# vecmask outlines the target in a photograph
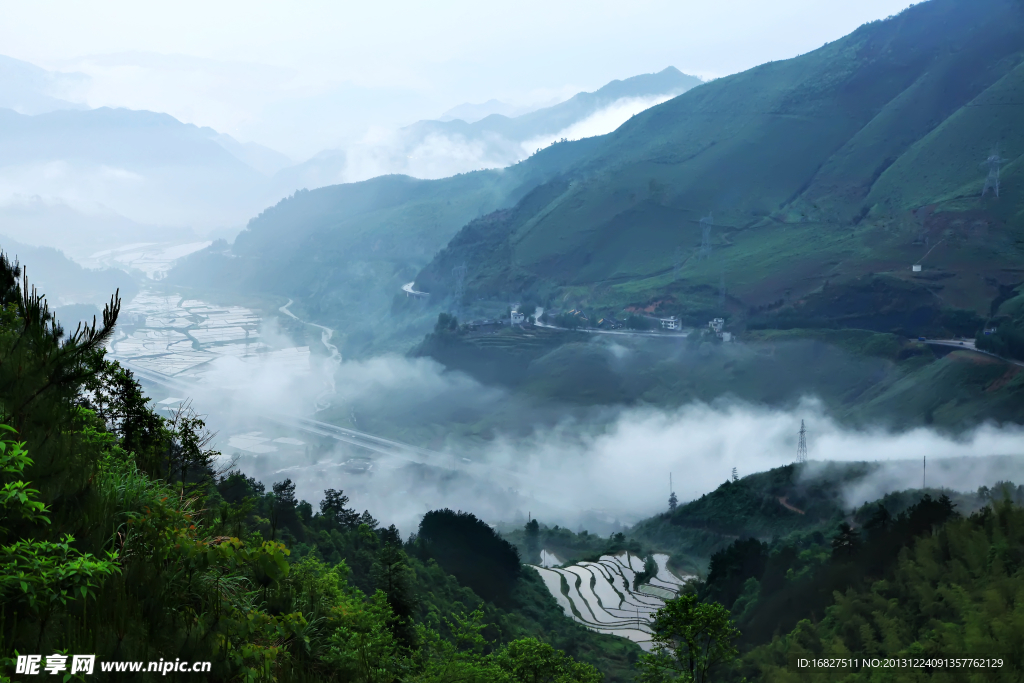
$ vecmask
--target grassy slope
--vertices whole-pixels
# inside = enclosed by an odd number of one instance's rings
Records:
[[[733,315],[779,299],[793,301],[830,281],[835,287],[853,278],[886,272],[927,294],[929,286],[911,277],[908,269],[940,238],[946,243],[929,256],[928,265],[948,271],[936,306],[987,310],[999,284],[1019,280],[1020,253],[1014,221],[1024,203],[1010,191],[1023,148],[1011,123],[1020,118],[1018,90],[1024,10],[1011,0],[931,0],[884,22],[875,22],[812,53],[711,82],[637,116],[606,138],[544,205],[507,219],[484,240],[454,240],[416,280],[437,289],[453,263],[469,262],[468,289],[482,295],[533,289],[574,302],[615,307],[661,299],[668,310],[687,310],[701,286],[714,288],[725,279]],[[985,173],[979,166],[995,141],[1010,162],[1004,169],[1004,194],[999,203],[973,200],[950,204],[947,199],[978,192]],[[698,262],[694,253],[701,240],[699,218],[713,211],[712,258]],[[931,205],[939,201],[958,217],[936,218]],[[677,248],[684,262],[680,282],[673,277]]]

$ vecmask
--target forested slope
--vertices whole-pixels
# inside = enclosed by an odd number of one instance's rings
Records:
[[[362,182],[300,191],[253,218],[231,246],[221,241],[183,260],[169,275],[168,283],[225,296],[294,298],[296,312],[321,324],[342,328],[350,336],[343,351],[358,353],[373,345],[375,337],[385,338],[404,325],[415,324],[420,310],[414,306],[393,319],[390,312],[403,287],[464,224],[479,216],[514,204],[534,187],[556,177],[586,153],[593,143],[575,147],[554,146],[537,154],[526,161],[506,169],[473,172],[439,180],[421,180],[404,176],[383,176]],[[430,322],[417,321],[426,329]]]
[[[20,656],[34,656],[39,670],[58,652],[70,657],[51,664],[71,680],[72,655],[96,655],[94,680],[150,680],[149,663],[210,662],[202,680],[223,681],[531,681],[541,674],[575,681],[627,680],[637,649],[629,643],[589,632],[564,618],[535,575],[521,571],[518,553],[471,513],[431,512],[415,534],[404,541],[395,527],[381,528],[368,511],[355,512],[341,490],[327,490],[318,512],[294,495],[294,484],[286,479],[267,487],[231,469],[212,448],[203,419],[187,408],[167,420],[155,413],[132,374],[104,357],[103,347],[115,329],[121,301],[112,298],[99,325],[66,336],[34,289],[23,287],[18,266],[0,254],[0,680],[11,680]],[[142,673],[103,668],[113,662],[142,662]],[[161,668],[168,681],[196,675]]]

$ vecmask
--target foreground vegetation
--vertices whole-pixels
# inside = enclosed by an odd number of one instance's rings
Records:
[[[1000,670],[971,672],[972,680],[1015,680],[1024,670],[1024,622],[1018,614],[1024,577],[1024,489],[1007,484],[955,497],[922,491],[890,496],[850,512],[841,505],[842,486],[869,473],[866,464],[827,467],[809,479],[791,466],[726,482],[718,490],[608,539],[536,523],[504,538],[469,512],[430,511],[410,538],[351,508],[342,490],[328,489],[318,509],[296,498],[291,480],[265,485],[219,464],[201,417],[186,409],[167,420],[154,413],[131,373],[105,359],[102,348],[115,326],[120,302],[114,297],[99,323],[67,335],[52,319],[42,298],[18,279],[17,266],[0,257],[0,399],[2,406],[0,529],[0,635],[5,676],[19,654],[96,654],[100,661],[211,661],[209,680],[284,681],[626,681],[832,680],[833,672],[796,672],[794,658],[849,655],[879,657],[997,656],[1005,662]],[[677,566],[706,575],[654,617],[656,651],[644,656],[629,642],[592,633],[564,618],[535,573],[521,570],[520,557],[534,562],[542,548],[578,560],[617,550],[669,549]],[[962,671],[902,671],[900,679],[964,680]],[[848,680],[892,680],[881,670],[848,671]]]
[[[266,487],[236,472],[220,469],[202,418],[186,409],[169,420],[154,414],[132,374],[104,358],[103,347],[115,326],[120,304],[116,296],[104,310],[102,322],[67,335],[51,317],[44,299],[20,280],[17,265],[0,256],[0,407],[2,411],[0,526],[0,680],[13,673],[17,655],[95,654],[98,661],[211,661],[213,669],[205,680],[288,681],[596,681],[602,678],[595,661],[611,680],[623,680],[638,652],[628,643],[591,633],[565,620],[536,577],[520,570],[518,553],[473,515],[448,511],[429,513],[415,536],[403,543],[395,527],[381,528],[370,513],[351,510],[342,491],[328,490],[318,512],[296,496],[289,480]],[[145,674],[120,673],[117,680],[144,680]]]

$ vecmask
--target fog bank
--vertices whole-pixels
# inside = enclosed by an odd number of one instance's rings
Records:
[[[1024,430],[987,424],[956,438],[925,428],[895,433],[880,428],[857,430],[838,425],[816,400],[808,398],[789,411],[736,402],[692,403],[674,410],[650,407],[573,409],[552,404],[545,407],[547,422],[528,418],[533,428],[525,433],[514,423],[518,413],[508,412],[508,428],[490,441],[448,438],[437,448],[437,455],[420,458],[379,455],[340,444],[310,458],[243,458],[241,469],[270,483],[290,476],[297,484],[298,495],[317,504],[325,488],[344,489],[354,505],[409,534],[425,511],[443,507],[472,511],[490,522],[525,520],[528,513],[544,522],[606,533],[666,509],[671,472],[680,502],[696,499],[728,480],[734,466],[741,477],[794,462],[801,419],[806,421],[810,461],[889,461],[893,464],[850,486],[845,503],[852,507],[895,490],[920,487],[920,461],[927,455],[929,466],[928,486],[968,490],[1003,479],[1024,480],[1017,459],[990,471],[975,467],[969,458],[995,455],[1024,456]],[[366,413],[388,407],[388,420],[405,421],[413,434],[417,425],[471,424],[517,400],[505,390],[484,386],[460,373],[450,373],[431,361],[393,356],[341,364],[336,375],[337,403]],[[245,393],[265,393],[256,383],[254,379]],[[230,387],[235,380],[221,376],[217,384]]]

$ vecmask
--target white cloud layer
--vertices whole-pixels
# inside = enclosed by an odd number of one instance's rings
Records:
[[[891,466],[851,486],[845,503],[852,507],[895,490],[920,487],[921,457],[929,457],[929,485],[968,491],[1004,478],[1024,483],[1024,429],[986,425],[957,438],[924,428],[894,434],[883,429],[851,430],[836,423],[815,400],[807,399],[791,411],[738,403],[692,404],[673,410],[649,408],[599,408],[590,412],[564,411],[563,417],[524,436],[507,435],[485,444],[449,443],[445,454],[418,464],[402,458],[371,456],[374,464],[370,474],[353,473],[344,463],[367,456],[342,446],[316,462],[245,461],[242,468],[269,483],[290,477],[297,482],[299,495],[317,504],[325,488],[343,488],[357,506],[409,533],[426,510],[446,507],[471,511],[491,522],[524,520],[527,512],[547,523],[606,532],[666,509],[671,471],[680,500],[686,502],[715,489],[730,476],[733,466],[743,476],[794,462],[801,418],[806,421],[811,461],[888,461]],[[441,424],[455,414],[487,415],[516,399],[501,389],[486,387],[459,373],[448,373],[431,360],[382,357],[363,362],[345,362],[336,374],[339,402],[360,407],[385,406],[397,420],[416,421],[429,414]],[[219,386],[235,386],[246,395],[271,394],[284,401],[295,400],[282,383],[271,389],[264,377],[218,380]],[[974,466],[969,458],[1000,455],[1019,457],[995,472]]]

